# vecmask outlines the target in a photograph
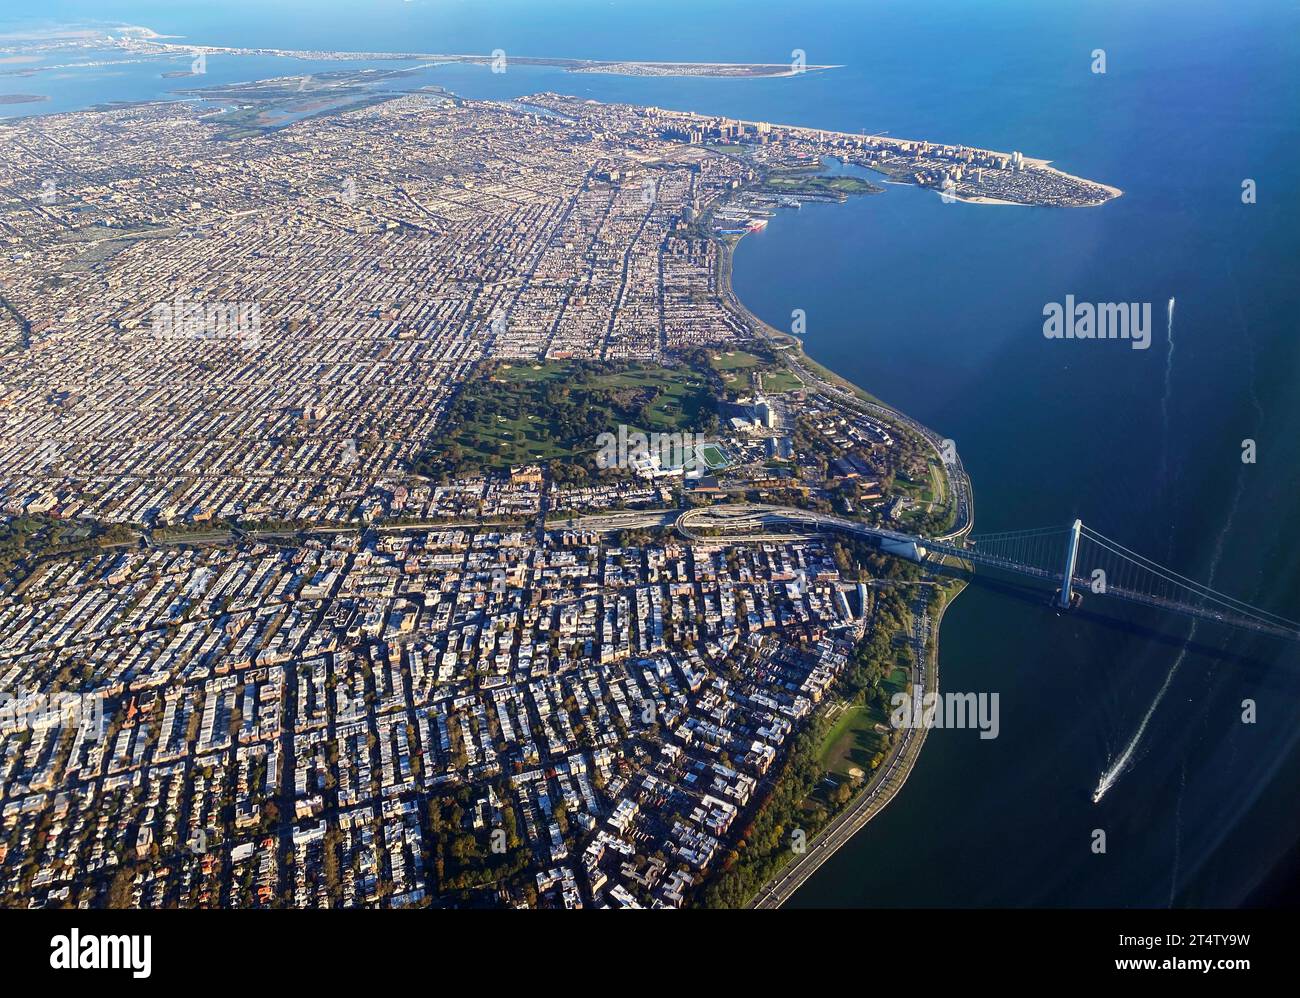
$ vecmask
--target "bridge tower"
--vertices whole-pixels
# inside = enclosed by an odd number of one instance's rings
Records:
[[[1072,581],[1076,566],[1082,524],[1080,519],[1076,519],[1071,526],[1068,535],[1063,577],[1062,583],[1058,598],[1058,606],[1062,609],[1070,609],[1072,597]]]

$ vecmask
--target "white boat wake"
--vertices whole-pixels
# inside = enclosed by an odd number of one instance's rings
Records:
[[[1186,643],[1179,654],[1143,718],[1137,730],[1124,749],[1114,761],[1101,775],[1097,786],[1092,795],[1093,804],[1098,803],[1111,788],[1131,762],[1133,754],[1141,740],[1152,717],[1166,693],[1172,681],[1187,654]],[[1194,621],[1186,642],[1194,638],[1199,621]]]
[[[1164,386],[1161,402],[1162,430],[1161,479],[1163,484],[1168,485],[1168,456],[1169,414],[1168,405],[1171,388],[1171,377],[1175,344],[1172,333],[1172,321],[1176,298],[1170,297],[1167,307],[1167,351],[1164,375]]]
[[[1153,715],[1164,697],[1187,654],[1187,648],[1197,633],[1200,620],[1194,620],[1186,640],[1136,731],[1121,753],[1102,773],[1092,796],[1093,804],[1099,803],[1128,767]],[[1223,553],[1225,540],[1235,518],[1245,481],[1239,471],[1236,489],[1228,515],[1217,537],[1208,574],[1208,582],[1212,585]],[[1172,321],[1175,299],[1171,297],[1168,303],[1168,349],[1165,372],[1165,388],[1161,406],[1166,436],[1168,428],[1168,402],[1174,345],[1172,334]]]

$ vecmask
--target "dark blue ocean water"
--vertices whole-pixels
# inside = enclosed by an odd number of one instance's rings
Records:
[[[1300,615],[1300,390],[1297,386],[1300,207],[1295,191],[1300,139],[1300,9],[1285,3],[807,3],[405,3],[267,4],[43,3],[42,17],[112,18],[210,44],[553,55],[578,57],[783,62],[801,48],[810,63],[844,63],[836,72],[758,81],[621,79],[513,66],[501,76],[473,66],[431,70],[427,78],[473,97],[511,97],[542,90],[830,128],[959,142],[1051,158],[1065,170],[1123,188],[1125,196],[1099,209],[1060,210],[944,204],[935,194],[893,185],[882,195],[780,214],[764,233],[744,238],[734,276],[740,297],[777,327],[804,308],[811,355],[955,439],[975,482],[978,531],[1062,524],[1074,517],[1191,577],[1294,618]],[[979,584],[959,598],[942,625],[942,687],[1000,693],[1001,737],[983,742],[968,732],[934,732],[904,793],[798,893],[793,905],[1147,905],[1240,903],[1270,879],[1300,836],[1299,655],[1273,640],[1242,635],[1182,620],[1086,602],[1081,613],[1058,619],[1037,594]],[[1146,352],[1118,342],[1051,342],[1042,337],[1042,307],[1073,293],[1078,300],[1152,302],[1157,336]],[[151,65],[11,79],[0,90],[52,94],[42,111],[165,94],[175,84]],[[1099,774],[1128,741],[1175,663],[1179,667],[1128,769],[1099,806],[1089,800]],[[312,71],[313,63],[211,58],[206,83]],[[1172,361],[1163,321],[1168,298],[1176,296]],[[1242,179],[1257,180],[1259,203],[1241,204]],[[1258,724],[1239,722],[1244,698],[1258,702]],[[1089,72],[1092,49],[1106,49],[1107,74]],[[1241,464],[1242,439],[1257,441],[1258,463]],[[1095,828],[1107,831],[1106,855],[1090,851]]]

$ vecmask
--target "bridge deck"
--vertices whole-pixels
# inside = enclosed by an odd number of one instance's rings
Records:
[[[966,547],[860,523],[839,517],[786,507],[755,505],[747,507],[704,507],[688,511],[677,520],[677,529],[686,537],[701,540],[690,531],[690,524],[700,518],[712,519],[712,529],[749,531],[786,525],[823,532],[832,530],[869,538],[916,545],[929,553],[955,557],[973,564],[1060,584],[1064,572],[974,547]],[[1094,594],[1293,640],[1300,640],[1300,626],[1263,611],[1258,611],[1259,617],[1248,616],[1254,607],[1210,592],[1206,602],[1236,603],[1244,608],[1241,614],[1217,607],[1174,599],[1122,586],[1109,585]],[[1129,560],[1173,588],[1183,588],[1191,592],[1209,588],[1183,580],[1173,572],[1163,575],[1133,559]],[[1092,592],[1091,580],[1074,575],[1070,588],[1085,593]],[[1015,537],[1014,532],[996,537]]]

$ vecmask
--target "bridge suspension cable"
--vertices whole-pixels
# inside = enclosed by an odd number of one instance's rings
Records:
[[[1300,623],[1257,607],[1180,574],[1090,528],[1080,524],[1080,542],[1069,585],[1072,589],[1113,597],[1299,639]],[[1071,528],[1045,527],[972,535],[961,550],[948,545],[931,544],[935,550],[956,554],[982,564],[1064,583],[1064,556]]]
[[[1189,596],[1193,604],[1197,601],[1219,607],[1222,611],[1254,620],[1266,626],[1293,632],[1300,632],[1300,623],[1254,606],[1173,571],[1086,526],[1082,528],[1086,541],[1113,556],[1111,564],[1119,563],[1118,580],[1120,587],[1130,592],[1139,592],[1134,583],[1140,580],[1148,582],[1144,595],[1155,595],[1164,600],[1186,602]],[[1132,566],[1126,575],[1124,565]]]

